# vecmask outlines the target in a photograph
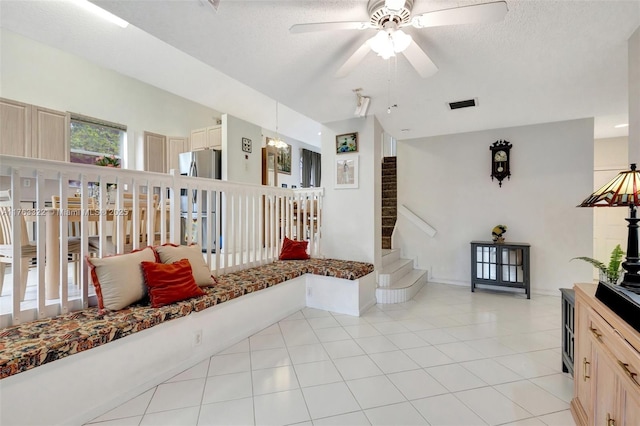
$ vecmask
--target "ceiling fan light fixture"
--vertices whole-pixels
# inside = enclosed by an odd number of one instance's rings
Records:
[[[392,40],[394,52],[398,53],[402,52],[407,49],[412,40],[412,37],[401,30],[397,30],[390,34]]]
[[[371,50],[372,50],[384,59],[388,59],[403,51],[409,46],[412,40],[411,36],[400,30],[390,31],[384,30],[380,30],[376,35],[367,41]]]
[[[393,47],[393,43],[388,32],[384,30],[379,30],[376,35],[368,40],[369,47],[377,54],[385,59],[395,55]]]

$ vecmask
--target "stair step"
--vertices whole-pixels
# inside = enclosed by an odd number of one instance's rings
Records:
[[[426,272],[428,271],[417,269],[413,269],[410,271],[397,281],[388,287],[384,288],[395,289],[400,289],[407,288],[413,285],[415,282],[424,277],[426,277]]]
[[[384,235],[381,237],[382,241],[382,249],[391,249],[392,247],[392,245],[391,236],[386,236]]]
[[[382,217],[381,219],[383,228],[384,227],[388,227],[386,226],[392,227],[395,225],[396,221],[396,217]]]
[[[378,276],[378,287],[390,287],[394,283],[398,282],[402,277],[408,273],[413,270],[413,260],[409,259],[399,259],[395,261],[382,268]]]
[[[400,258],[400,250],[398,249],[394,249],[392,250],[385,250],[383,251],[382,260],[382,266],[383,270],[389,265],[399,260]]]
[[[377,303],[381,304],[402,303],[411,300],[417,293],[427,282],[427,272],[423,270],[418,270],[414,269],[404,277],[396,283],[389,287],[378,287],[376,290],[376,297]]]
[[[382,217],[397,217],[397,207],[395,206],[383,206],[382,209]]]
[[[384,157],[382,162],[381,173],[381,184],[382,206],[381,217],[382,215],[382,228],[381,247],[384,249],[392,249],[392,244],[391,237],[397,218],[397,157]]]

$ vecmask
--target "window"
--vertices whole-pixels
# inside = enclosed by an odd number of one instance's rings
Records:
[[[126,136],[126,126],[76,114],[71,114],[70,137],[70,158],[72,163],[95,164],[97,159],[102,156],[114,157],[120,160],[123,156],[123,149]]]
[[[321,173],[321,154],[319,153],[304,149],[301,149],[301,159],[300,163],[301,179],[301,187],[305,188],[312,187],[320,187]]]

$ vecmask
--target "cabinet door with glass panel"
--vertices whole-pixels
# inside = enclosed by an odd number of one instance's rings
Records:
[[[524,289],[528,299],[530,297],[529,256],[530,244],[522,243],[499,244],[491,242],[471,241],[471,291],[475,291],[477,285],[498,286]]]

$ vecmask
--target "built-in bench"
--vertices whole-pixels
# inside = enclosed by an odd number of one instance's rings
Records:
[[[56,317],[9,327],[0,331],[0,388],[1,395],[0,423],[12,424],[17,421],[22,424],[85,422],[103,410],[167,378],[198,361],[239,341],[306,306],[357,316],[375,303],[375,288],[374,265],[367,263],[329,259],[310,259],[306,260],[280,261],[219,276],[215,287],[205,288],[206,295],[158,308],[141,303],[116,312],[106,312],[91,308]],[[35,389],[46,391],[41,398],[33,399]],[[197,345],[193,333],[202,335]]]

